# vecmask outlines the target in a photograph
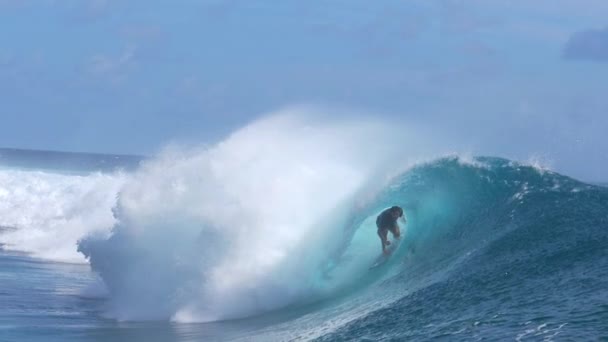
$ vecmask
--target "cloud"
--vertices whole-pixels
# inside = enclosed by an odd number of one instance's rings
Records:
[[[598,62],[608,62],[608,28],[596,30],[595,29],[580,31],[575,33],[570,37],[563,50],[563,57],[568,60],[584,60]]]
[[[117,56],[111,56],[99,54],[91,57],[87,66],[87,71],[91,74],[107,78],[115,82],[119,82],[125,80],[128,72],[133,66],[136,55],[136,46],[128,46]]]

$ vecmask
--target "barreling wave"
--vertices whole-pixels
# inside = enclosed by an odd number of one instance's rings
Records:
[[[420,163],[401,172],[377,167],[391,160],[405,159],[404,151],[380,149],[388,144],[379,137],[394,137],[401,133],[387,134],[387,127],[365,124],[348,126],[302,122],[299,117],[279,116],[259,121],[236,133],[220,144],[204,150],[170,151],[144,166],[122,190],[116,211],[117,223],[110,238],[91,237],[81,240],[80,249],[104,280],[111,294],[107,309],[107,316],[125,320],[215,321],[256,315],[286,307],[305,307],[334,298],[361,294],[389,279],[399,279],[400,294],[437,282],[492,243],[520,227],[519,220],[528,200],[540,193],[570,193],[586,190],[589,186],[545,170],[500,159],[451,157]],[[405,240],[402,247],[386,266],[372,271],[367,270],[380,250],[374,223],[376,215],[383,209],[394,204],[403,205],[408,219]],[[400,297],[380,299],[384,306]],[[378,296],[369,299],[378,304]],[[409,266],[401,265],[405,257]]]
[[[357,269],[338,295],[322,299],[320,305],[310,306],[293,320],[274,326],[262,335],[269,340],[287,340],[301,338],[327,340],[425,339],[442,337],[457,340],[475,338],[504,339],[518,337],[552,338],[556,336],[593,338],[602,330],[606,312],[603,295],[606,284],[608,257],[605,246],[608,241],[608,189],[583,183],[547,170],[499,158],[482,157],[464,160],[457,157],[446,157],[418,165],[394,177],[366,206],[355,209],[346,230],[346,241],[340,252],[324,264],[325,285],[349,270]],[[408,219],[407,230],[401,247],[385,266],[371,271],[367,269],[379,250],[373,222],[379,210],[396,203],[403,205]]]
[[[425,135],[368,120],[343,122],[309,119],[298,114],[267,117],[238,131],[219,144],[205,148],[170,148],[129,175],[92,174],[83,178],[64,179],[53,175],[53,185],[28,188],[46,194],[40,198],[69,198],[55,216],[47,213],[37,226],[46,227],[46,219],[72,217],[81,225],[54,225],[54,231],[67,230],[66,247],[79,238],[78,249],[104,281],[109,293],[105,315],[120,320],[172,320],[182,322],[206,322],[269,314],[296,314],[291,321],[275,325],[265,338],[283,340],[299,336],[352,339],[377,339],[390,330],[393,337],[444,336],[452,327],[448,323],[429,328],[429,322],[456,322],[459,315],[483,322],[476,314],[494,318],[520,305],[534,318],[534,310],[525,304],[535,292],[556,305],[555,316],[563,320],[569,308],[558,305],[558,295],[543,278],[561,281],[555,274],[577,277],[571,272],[583,272],[588,291],[601,291],[605,276],[607,231],[608,189],[580,182],[536,166],[491,157],[465,158],[453,155],[429,159],[441,151],[421,146]],[[403,207],[408,220],[401,247],[383,267],[368,270],[381,250],[374,223],[379,211],[396,204]],[[569,281],[560,292],[575,298],[587,290]],[[47,174],[23,173],[14,178],[29,185]],[[602,296],[582,302],[581,309],[598,305]],[[2,242],[17,245],[15,238],[1,233]],[[19,198],[21,191],[12,190],[9,201]],[[392,329],[373,329],[387,322]],[[5,226],[19,220],[2,218]],[[32,251],[45,250],[28,242]],[[32,225],[33,219],[22,222],[20,227]],[[446,316],[434,320],[435,311]],[[23,215],[36,210],[24,207]],[[53,241],[52,234],[39,239]]]
[[[341,324],[326,323],[331,329],[320,334],[322,340],[347,339],[376,339],[386,337],[387,327],[397,327],[388,334],[394,339],[409,339],[441,337],[453,339],[487,338],[500,339],[529,337],[550,338],[559,335],[587,339],[597,335],[603,328],[603,318],[606,313],[602,292],[606,285],[608,258],[605,247],[608,240],[608,189],[583,183],[556,173],[498,158],[476,158],[473,163],[463,163],[457,158],[444,158],[414,168],[398,177],[381,193],[371,210],[364,217],[391,203],[403,203],[409,215],[407,242],[409,248],[393,260],[393,273],[380,289],[372,288],[370,301],[386,287],[400,295],[362,315],[338,315]],[[562,331],[568,323],[576,327],[572,332]],[[355,224],[356,234],[362,229]]]

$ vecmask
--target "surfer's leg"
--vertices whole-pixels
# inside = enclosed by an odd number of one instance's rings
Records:
[[[400,237],[400,230],[399,226],[395,225],[391,230],[391,232],[393,236],[395,239],[399,239]]]
[[[381,240],[382,246],[382,250],[384,251],[386,247],[389,243],[387,243],[388,241],[388,236],[387,238],[388,232],[388,230],[386,229],[378,229],[378,231],[377,232]]]

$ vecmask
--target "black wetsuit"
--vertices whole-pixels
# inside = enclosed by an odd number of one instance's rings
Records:
[[[377,217],[376,224],[377,226],[379,231],[382,230],[387,229],[385,230],[393,231],[397,226],[397,219],[393,217],[392,213],[390,208],[385,210]]]

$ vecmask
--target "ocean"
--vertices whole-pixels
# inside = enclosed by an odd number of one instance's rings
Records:
[[[252,148],[251,139],[260,140],[259,127],[240,132],[216,146],[182,150],[171,148],[152,158],[0,149],[0,341],[411,341],[444,340],[588,341],[608,340],[608,187],[586,183],[537,166],[496,157],[437,156],[418,161],[380,178],[377,169],[360,167],[371,162],[347,156],[340,145],[326,143],[335,136],[321,134],[300,144],[280,143],[297,140],[298,134],[287,130],[283,136],[274,136]],[[383,266],[369,269],[381,251],[374,220],[383,209],[393,205],[403,206],[406,218],[401,245]]]

